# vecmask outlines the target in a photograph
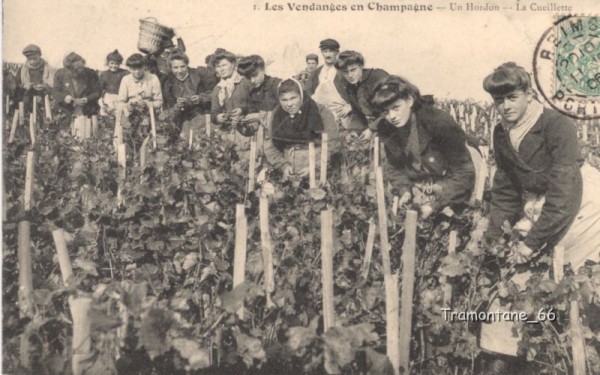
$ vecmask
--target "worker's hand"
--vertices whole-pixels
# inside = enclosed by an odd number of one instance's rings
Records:
[[[412,197],[412,196],[410,192],[405,192],[399,199],[398,204],[399,202],[399,206],[403,206],[407,204],[408,204]]]
[[[223,113],[219,113],[217,116],[217,123],[222,124],[226,122],[228,120],[229,116],[227,114]]]
[[[433,212],[433,208],[430,204],[426,204],[421,206],[421,215],[423,219],[427,219]]]
[[[336,109],[335,112],[336,116],[339,118],[348,116],[352,110],[352,108],[350,104],[346,104]]]
[[[291,164],[287,163],[286,163],[282,166],[283,178],[282,176],[283,181],[285,181],[289,179],[293,174],[293,168]]]
[[[200,96],[198,95],[193,95],[190,99],[192,104],[197,105],[200,103]]]
[[[516,263],[519,264],[525,263],[531,260],[534,250],[530,248],[522,241],[520,241],[517,245],[516,250],[515,248],[514,258]]]
[[[33,88],[37,91],[44,91],[45,89],[45,85],[43,84],[36,84],[38,85],[34,85]]]
[[[74,104],[77,106],[85,106],[83,105],[87,104],[88,100],[87,98],[80,98],[78,99],[74,99]]]
[[[67,104],[69,104],[73,101],[73,97],[69,95],[68,95],[64,98],[64,102]]]
[[[184,108],[185,104],[186,103],[188,99],[184,97],[179,97],[181,98],[177,98],[176,108],[180,109],[181,111]]]
[[[246,124],[258,122],[261,122],[262,117],[260,113],[251,113],[249,114],[248,114],[242,118],[242,124]]]
[[[361,134],[358,139],[361,142],[366,142],[370,141],[373,135],[373,131],[371,129],[367,128]]]
[[[230,113],[231,116],[234,117],[238,117],[242,115],[242,110],[241,108],[237,108],[233,110]]]

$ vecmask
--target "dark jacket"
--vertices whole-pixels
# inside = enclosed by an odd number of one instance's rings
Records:
[[[87,98],[87,102],[83,107],[83,114],[87,116],[97,114],[99,109],[98,100],[101,95],[101,90],[98,76],[95,71],[86,67],[79,77],[75,77],[71,71],[65,68],[59,69],[54,78],[54,85],[52,94],[54,98],[59,104],[63,108],[70,112],[74,110],[73,101],[69,104],[65,103],[65,96],[70,95],[74,99]]]
[[[99,75],[100,85],[102,94],[107,93],[114,94],[118,94],[118,92],[121,80],[125,75],[129,74],[129,71],[124,69],[118,68],[119,69],[115,72],[108,70],[100,72]]]
[[[345,87],[347,97],[348,97],[354,113],[363,121],[366,127],[367,122],[367,118],[371,118],[375,117],[374,111],[369,102],[370,95],[373,93],[375,86],[389,75],[385,70],[379,69],[363,69],[363,74],[361,80],[356,86],[346,82]]]
[[[189,78],[194,89],[192,93],[180,92],[179,88],[178,81],[174,74],[170,73],[162,83],[162,90],[165,108],[170,108],[174,107],[179,97],[190,97],[197,94],[200,98],[200,103],[194,107],[191,103],[185,107],[183,111],[179,111],[176,115],[176,119],[186,120],[198,114],[210,113],[211,107],[212,91],[219,80],[214,73],[205,67],[198,67],[197,69],[189,68]]]
[[[265,75],[263,83],[258,87],[251,87],[249,92],[248,103],[248,113],[254,113],[262,111],[271,111],[279,104],[278,93],[278,86],[281,81],[281,79]]]
[[[323,68],[323,64],[313,72],[306,85],[305,90],[309,95],[313,96],[319,84],[319,75]],[[334,79],[334,84],[338,92],[343,99],[347,102],[349,102],[348,95],[346,91],[346,82],[345,80],[338,70]]]
[[[493,185],[489,227],[486,236],[491,240],[497,239],[502,233],[502,226],[505,220],[512,224],[516,222],[523,211],[522,195],[524,191],[545,195],[545,200],[540,217],[529,232],[525,241],[526,245],[534,250],[546,243],[552,247],[563,238],[573,222],[580,208],[583,188],[580,167],[582,163],[579,152],[576,127],[570,119],[552,109],[544,109],[543,113],[533,127],[524,138],[519,146],[518,154],[511,144],[507,132],[501,124],[496,125],[494,132],[494,148],[497,167]]]
[[[385,120],[379,121],[379,131],[386,153],[387,161],[386,176],[399,196],[410,191],[411,185],[431,178],[437,183],[442,185],[442,192],[436,196],[435,207],[440,208],[445,206],[466,203],[470,198],[475,179],[475,170],[466,143],[465,133],[449,114],[430,105],[423,105],[414,112],[414,119],[417,129],[420,157],[420,166],[415,166],[415,161],[409,153],[401,146],[406,143],[404,138],[407,129],[401,128],[396,128]],[[409,119],[409,123],[405,126],[412,126]]]

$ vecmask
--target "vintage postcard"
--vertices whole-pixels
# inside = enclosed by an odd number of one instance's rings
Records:
[[[2,28],[2,374],[600,374],[600,3],[596,0],[220,0],[29,0],[4,0]]]

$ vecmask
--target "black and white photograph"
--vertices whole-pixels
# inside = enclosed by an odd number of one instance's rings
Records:
[[[277,375],[281,374],[432,375],[600,375],[600,3],[596,0],[168,0],[4,0],[2,4],[2,320],[0,373],[22,375]]]

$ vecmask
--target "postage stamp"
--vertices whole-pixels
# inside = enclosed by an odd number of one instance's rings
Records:
[[[534,77],[537,88],[547,103],[557,110],[575,119],[586,120],[600,118],[600,16],[564,16],[558,18],[550,28],[546,30],[537,44],[533,59]]]

